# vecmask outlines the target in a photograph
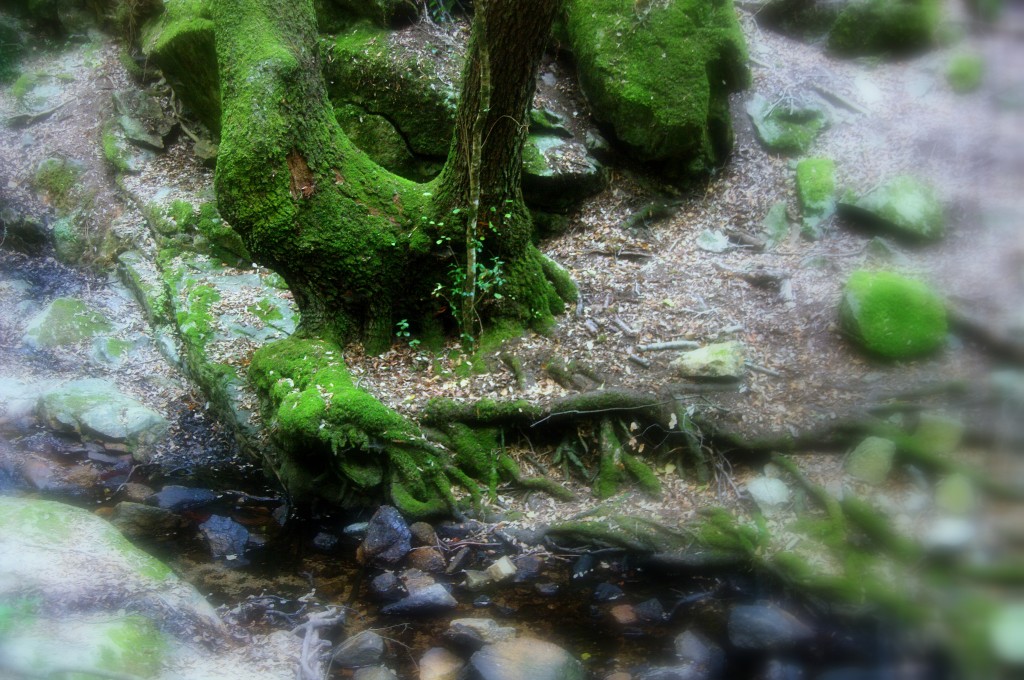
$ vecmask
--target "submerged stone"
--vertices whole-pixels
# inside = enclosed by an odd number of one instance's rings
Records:
[[[945,342],[947,331],[947,314],[942,300],[923,283],[891,272],[858,270],[851,275],[845,287],[840,310],[840,320],[843,331],[853,340],[869,351],[880,356],[895,359],[909,358],[929,353],[937,349]]]
[[[934,189],[911,176],[899,176],[874,189],[862,197],[854,200],[846,199],[839,206],[843,216],[865,227],[872,227],[902,238],[919,241],[929,241],[941,238],[945,231],[944,209]]]
[[[213,515],[198,527],[205,540],[212,556],[216,559],[225,559],[241,565],[245,561],[241,559],[244,554],[249,537],[249,532],[244,526],[227,517]]]
[[[56,298],[45,309],[29,321],[22,340],[32,348],[47,348],[67,345],[113,330],[113,324],[100,313],[90,308],[82,301],[76,298]]]
[[[517,638],[486,646],[472,656],[469,662],[469,668],[472,672],[471,676],[477,680],[522,680],[526,678],[533,680],[582,680],[585,676],[582,665],[565,650],[551,643],[531,638]]]
[[[733,341],[714,343],[698,349],[681,353],[679,357],[671,362],[670,368],[683,377],[696,378],[737,380],[744,375],[744,349],[741,343]]]
[[[808,103],[786,102],[772,102],[757,93],[747,103],[745,108],[754,125],[758,138],[768,151],[784,154],[793,155],[804,153],[810,148],[822,130],[828,126],[828,116],[822,107]]]
[[[733,646],[740,649],[770,651],[788,648],[807,641],[814,637],[814,631],[798,618],[774,604],[736,605],[730,611],[728,621],[728,637]]]
[[[43,395],[38,406],[39,417],[56,431],[73,432],[103,441],[126,443],[134,447],[151,444],[161,437],[169,427],[169,423],[163,416],[130,397],[120,393],[113,384],[101,379],[83,379],[55,388]]]
[[[437,583],[415,591],[408,596],[396,602],[386,605],[381,609],[381,613],[387,615],[407,615],[428,614],[446,610],[454,609],[458,604],[457,600],[447,591],[443,585]]]
[[[877,437],[867,437],[848,455],[844,463],[844,468],[847,474],[856,479],[872,485],[882,484],[889,476],[896,451],[896,444],[888,439]]]

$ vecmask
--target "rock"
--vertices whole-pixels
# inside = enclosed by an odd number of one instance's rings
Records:
[[[38,256],[42,254],[49,239],[43,220],[28,214],[22,214],[13,208],[0,203],[0,222],[6,230],[6,237],[2,243],[3,248],[33,256]]]
[[[345,526],[342,530],[342,535],[347,538],[361,543],[365,538],[368,530],[369,524],[368,522],[360,522]]]
[[[114,385],[102,379],[85,379],[71,382],[46,392],[40,399],[37,411],[41,420],[56,431],[77,433],[84,437],[97,439],[104,442],[125,443],[136,453],[139,448],[152,444],[165,434],[170,423],[161,415],[132,398],[120,393]]]
[[[853,451],[849,453],[844,462],[844,469],[846,473],[855,479],[873,485],[880,485],[887,479],[890,473],[896,451],[895,443],[887,439],[873,436],[863,439]]]
[[[581,680],[585,677],[582,665],[565,650],[551,643],[531,638],[518,638],[486,646],[471,657],[468,665],[469,677],[475,680],[523,680],[527,678],[531,680]]]
[[[465,618],[453,620],[445,634],[446,639],[460,648],[475,651],[480,649],[486,644],[491,644],[515,638],[517,634],[515,627],[499,626],[494,620],[485,618]]]
[[[621,588],[611,583],[601,583],[594,589],[594,599],[598,602],[609,602],[622,599],[625,595]]]
[[[608,173],[590,154],[583,143],[557,135],[542,135],[530,134],[523,151],[524,165],[522,178],[524,198],[531,208],[555,212],[566,212],[586,198],[604,189],[608,181]]]
[[[652,598],[633,606],[634,612],[639,620],[645,622],[650,623],[661,622],[664,618],[664,608],[657,598]]]
[[[400,599],[406,595],[407,591],[398,578],[393,572],[384,572],[373,579],[370,585],[371,593],[378,599],[386,601],[395,601]]]
[[[29,321],[22,339],[25,344],[34,349],[58,347],[71,344],[113,330],[113,324],[97,311],[91,309],[81,300],[74,298],[56,298],[42,311]]]
[[[714,343],[698,349],[681,353],[678,358],[671,362],[670,368],[681,377],[726,380],[738,380],[744,375],[744,349],[741,343],[733,341]]]
[[[407,591],[412,594],[435,585],[436,581],[434,577],[416,568],[410,568],[402,572],[400,577]]]
[[[353,680],[398,680],[398,676],[392,671],[386,667],[382,666],[374,666],[357,669],[353,676]]]
[[[319,531],[312,539],[313,547],[320,551],[327,553],[334,553],[338,551],[341,544],[339,537],[327,531]]]
[[[218,497],[216,493],[207,489],[186,487],[177,485],[167,485],[147,500],[148,503],[163,509],[178,513],[202,507],[215,501]]]
[[[441,553],[437,548],[428,546],[423,546],[412,549],[407,556],[407,561],[412,567],[428,573],[440,573],[445,571],[445,560]]]
[[[554,583],[537,583],[534,587],[539,594],[548,597],[552,597],[558,594],[561,590],[558,584]]]
[[[411,550],[411,534],[405,521],[397,510],[390,506],[381,506],[370,520],[367,529],[367,534],[360,547],[363,562],[375,563],[382,566],[393,565],[402,560]]]
[[[836,208],[835,193],[835,162],[827,158],[806,158],[799,161],[796,168],[797,193],[802,212],[802,233],[804,237],[814,240],[820,239],[824,232],[824,224],[834,213]]]
[[[804,153],[809,149],[821,131],[828,127],[829,121],[825,109],[813,103],[781,102],[771,102],[759,94],[755,94],[747,103],[745,108],[753,123],[758,137],[767,150],[777,153],[796,155]]]
[[[722,648],[697,631],[691,630],[686,630],[674,639],[674,650],[677,657],[684,665],[695,668],[705,675],[697,677],[718,677],[724,669],[725,663],[725,654]]]
[[[778,201],[772,205],[761,224],[762,228],[762,232],[766,237],[766,249],[771,250],[783,243],[789,238],[791,226],[789,220],[787,206],[784,201]]]
[[[895,236],[914,241],[933,241],[943,237],[945,230],[944,209],[934,189],[911,176],[899,176],[877,187],[861,198],[845,197],[839,206],[842,216],[865,227],[876,229]]]
[[[492,582],[501,582],[515,575],[517,569],[508,556],[503,556],[487,567],[486,573]]]
[[[514,560],[515,571],[514,580],[517,583],[527,582],[535,579],[539,577],[545,565],[545,559],[539,555],[531,554],[517,556]]]
[[[626,604],[621,604],[611,607],[610,613],[614,621],[621,626],[629,626],[637,623],[639,619],[632,605]]]
[[[828,46],[831,51],[846,56],[858,56],[914,52],[925,49],[933,44],[942,13],[935,0],[904,0],[898,3],[887,0],[857,0],[846,3],[833,24],[829,33]]]
[[[945,342],[947,331],[947,314],[942,300],[923,283],[889,272],[874,272],[859,270],[851,275],[845,286],[840,311],[841,329],[852,339],[873,354],[894,359],[902,359],[916,357],[936,350]]]
[[[245,648],[236,646],[213,609],[192,586],[179,579],[167,566],[132,546],[112,525],[86,511],[52,502],[0,496],[0,601],[7,603],[4,634],[0,640],[0,658],[4,658],[4,671],[18,678],[57,675],[57,668],[100,668],[110,675],[155,678],[223,678],[223,671],[252,680],[276,680],[293,677],[293,660],[301,653],[301,639],[286,633],[257,637]]]
[[[130,540],[136,543],[150,541],[162,542],[173,539],[182,532],[190,528],[190,522],[179,515],[168,510],[136,502],[122,501],[115,506],[109,522]]]
[[[0,425],[14,424],[20,427],[27,427],[35,424],[37,405],[40,397],[54,387],[55,383],[51,381],[40,383],[29,383],[13,378],[0,378]],[[0,288],[0,295],[4,292]]]
[[[759,24],[796,39],[811,40],[825,36],[829,31],[848,0],[763,0],[754,14]]]
[[[332,652],[332,665],[342,668],[357,668],[377,664],[381,659],[384,653],[384,641],[381,636],[371,630],[365,630],[348,638],[338,645]]]
[[[977,501],[973,483],[967,476],[961,473],[954,473],[940,480],[936,486],[935,493],[935,505],[939,510],[949,514],[961,516],[970,514],[977,507]]]
[[[707,680],[712,677],[693,665],[684,664],[677,666],[655,667],[644,671],[636,676],[636,680]]]
[[[768,651],[789,648],[813,638],[815,634],[811,628],[788,612],[773,604],[758,604],[754,605],[736,605],[730,611],[728,621],[728,634],[731,644],[738,649]]]
[[[436,547],[438,543],[438,538],[434,529],[430,524],[420,521],[409,525],[409,529],[413,539],[413,544],[417,546],[429,546]]]
[[[750,76],[744,62],[745,49],[743,35],[731,4],[711,5],[691,0],[667,3],[649,3],[637,12],[628,0],[570,0],[565,7],[565,28],[570,48],[577,65],[580,86],[589,104],[592,115],[617,142],[640,161],[657,164],[671,177],[680,178],[704,173],[725,161],[733,140],[727,95],[746,86]]]
[[[224,559],[237,563],[244,562],[243,557],[250,534],[246,528],[229,518],[216,515],[213,515],[199,526],[200,531],[204,538],[212,556],[216,559]]]
[[[436,584],[413,592],[407,597],[383,607],[381,613],[387,615],[413,615],[434,613],[455,608],[459,602],[440,584]]]
[[[791,495],[788,487],[782,480],[772,477],[760,476],[750,480],[746,485],[747,490],[760,508],[767,513],[774,511],[777,507],[788,503]]]
[[[170,133],[176,123],[173,117],[164,113],[163,107],[157,98],[137,89],[117,90],[113,95],[114,106],[119,115],[117,120],[127,138],[136,143],[159,151],[164,148],[164,140]]]
[[[991,642],[991,647],[1000,661],[1018,668],[1024,666],[1024,605],[1015,603],[1000,605],[990,620],[989,629],[989,638]]]
[[[466,664],[461,658],[444,648],[431,648],[424,653],[419,662],[419,680],[457,680]]]
[[[698,236],[696,242],[698,248],[707,252],[716,253],[721,253],[725,252],[731,248],[731,244],[725,234],[719,230],[704,229]]]

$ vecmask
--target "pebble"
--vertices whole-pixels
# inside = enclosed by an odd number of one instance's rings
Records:
[[[517,568],[507,556],[503,556],[486,568],[486,573],[492,581],[500,582],[509,578],[516,574]]]

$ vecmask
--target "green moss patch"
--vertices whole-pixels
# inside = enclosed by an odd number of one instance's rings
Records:
[[[860,270],[851,275],[845,287],[840,313],[842,327],[845,333],[870,352],[888,358],[909,358],[933,352],[945,342],[947,331],[947,317],[943,301],[922,282],[888,272],[872,272]]]
[[[81,300],[74,298],[56,298],[46,308],[30,321],[25,332],[24,341],[32,347],[47,348],[71,344],[113,330],[113,324],[100,313],[90,308]]]
[[[985,64],[983,59],[980,55],[972,53],[960,53],[951,58],[947,65],[945,75],[948,83],[955,93],[965,94],[976,91],[981,85],[985,70]]]
[[[836,208],[835,191],[835,163],[830,158],[806,158],[797,163],[796,174],[797,193],[802,212],[802,232],[805,237],[817,239],[822,236],[825,223],[834,213]]]

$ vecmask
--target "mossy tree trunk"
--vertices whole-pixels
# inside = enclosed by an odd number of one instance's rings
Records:
[[[294,3],[281,0],[222,0],[215,3],[214,16],[223,105],[222,140],[216,177],[219,207],[257,260],[285,277],[301,311],[303,330],[342,341],[360,336],[373,351],[388,346],[394,319],[429,319],[447,302],[457,316],[462,298],[480,290],[480,285],[466,286],[466,274],[477,270],[466,258],[478,256],[494,275],[496,257],[500,263],[501,293],[486,300],[472,298],[473,327],[462,332],[478,333],[480,316],[544,326],[561,307],[561,300],[544,274],[546,264],[531,242],[531,223],[521,195],[521,155],[536,72],[559,3],[542,0],[488,0],[474,26],[465,70],[456,131],[446,168],[435,182],[421,186],[385,171],[352,145],[336,122],[321,73],[315,18],[310,1]],[[431,295],[439,285],[443,296]]]

